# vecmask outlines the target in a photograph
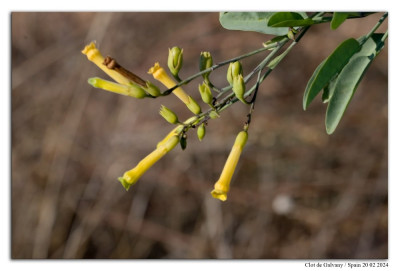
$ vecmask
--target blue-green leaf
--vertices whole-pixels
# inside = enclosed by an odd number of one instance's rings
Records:
[[[277,35],[287,35],[289,28],[287,27],[269,27],[268,22],[275,12],[221,12],[219,18],[221,25],[225,28],[231,30],[253,31],[266,34]],[[306,17],[306,13],[298,13],[302,15],[300,16]]]
[[[348,17],[350,14],[347,12],[334,12],[330,26],[332,30],[334,30],[338,28]]]
[[[340,72],[354,54],[360,50],[360,45],[355,39],[351,38],[341,43],[332,54],[325,59],[315,71],[313,75],[310,79],[306,87],[303,99],[303,109],[306,110],[308,106],[311,102],[326,85],[332,80],[334,76]]]
[[[371,63],[382,49],[384,44],[382,40],[382,34],[374,34],[364,42],[360,51],[352,56],[348,63],[339,74],[332,88],[331,92],[333,93],[331,98],[330,98],[326,114],[326,118],[325,122],[326,126],[326,130],[328,134],[332,134],[335,130],[341,119],[357,88],[357,87]]]
[[[271,17],[268,22],[268,26],[273,27],[287,27],[306,26],[311,25],[315,23],[316,22],[309,18],[304,18],[301,14],[294,12],[280,12],[276,13],[272,16]]]
[[[337,76],[339,75],[335,75],[328,84],[323,90],[322,98],[322,102],[325,103],[329,102],[333,94],[333,87],[332,87],[336,82]]]

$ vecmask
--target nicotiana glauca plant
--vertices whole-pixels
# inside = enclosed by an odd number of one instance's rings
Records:
[[[184,79],[180,78],[179,73],[183,65],[183,49],[178,47],[169,48],[167,64],[170,74],[157,62],[147,72],[167,88],[163,91],[152,82],[143,79],[124,68],[113,58],[109,56],[104,58],[93,42],[86,46],[82,53],[112,78],[115,82],[108,81],[95,77],[87,81],[94,87],[139,99],[148,98],[156,98],[173,94],[194,114],[186,120],[180,120],[173,110],[161,104],[160,115],[169,123],[175,125],[171,132],[157,144],[155,150],[145,157],[132,169],[125,172],[119,180],[127,191],[154,164],[179,144],[184,151],[187,145],[187,130],[197,129],[197,136],[200,141],[205,137],[207,124],[211,120],[220,117],[221,113],[239,101],[249,108],[243,128],[238,134],[218,180],[211,192],[212,197],[226,201],[231,180],[243,149],[247,141],[251,119],[260,85],[297,44],[314,24],[329,23],[331,30],[335,30],[346,20],[369,16],[372,12],[318,12],[311,14],[300,12],[222,12],[219,16],[222,27],[232,30],[253,31],[276,36],[263,43],[259,49],[241,55],[215,64],[210,52],[201,52],[199,58],[199,72]],[[318,65],[308,81],[303,98],[303,107],[305,111],[317,95],[322,91],[322,102],[327,104],[325,123],[327,133],[332,134],[336,129],[360,82],[369,66],[383,48],[389,32],[379,33],[375,32],[388,16],[386,11],[368,33],[357,38],[352,37],[340,43],[335,50]],[[248,74],[244,73],[240,60],[256,55],[267,54]],[[202,84],[190,87],[193,91],[198,88],[204,108],[184,90],[183,86],[189,85],[193,79],[203,77]],[[222,87],[214,85],[209,76],[215,69],[226,68],[226,86]],[[251,85],[249,80],[256,78],[255,83]]]

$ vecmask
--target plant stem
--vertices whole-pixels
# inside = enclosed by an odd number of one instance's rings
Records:
[[[278,42],[276,47],[261,63],[257,65],[257,67],[244,78],[244,82],[246,83],[250,82],[249,81],[254,75],[257,72],[264,69],[267,64],[276,53],[290,40],[287,38],[286,38]],[[216,98],[219,99],[221,96],[232,88],[232,86],[228,86],[226,87],[221,89],[221,92],[218,94]]]
[[[284,39],[279,42],[275,43],[275,45],[270,47],[277,47],[246,77],[247,81],[258,71],[258,76],[256,84],[245,93],[244,98],[249,97],[254,92],[253,98],[251,102],[251,108],[248,117],[248,125],[251,120],[251,115],[254,109],[255,101],[259,86],[272,71],[274,69],[268,68],[266,72],[261,76],[261,73],[271,59],[290,39]],[[190,127],[208,119],[210,112],[214,111],[219,113],[238,101],[240,100],[236,98],[233,92],[228,95],[211,108],[204,112],[198,115],[196,119],[185,125],[185,131]],[[254,52],[259,52],[264,51],[265,47],[246,54],[217,64],[210,68],[192,76],[179,83],[181,84],[186,81],[189,82],[195,78],[203,73],[208,72],[208,70],[215,69],[215,67],[219,67],[228,63],[239,60],[248,56],[255,54]],[[290,46],[280,55],[284,56],[275,64],[278,64],[287,54],[301,39],[311,26],[307,26],[296,38]],[[224,93],[232,87],[228,86],[220,90],[222,92],[218,94],[217,99]],[[316,13],[311,17],[317,16],[324,13]],[[179,84],[172,89],[179,86]]]
[[[383,22],[384,22],[388,15],[388,11],[387,13],[386,11],[376,24],[371,30],[364,38],[364,40],[360,43],[362,44],[375,33],[375,32]]]
[[[237,61],[247,57],[252,56],[259,53],[275,47],[280,45],[281,40],[280,42],[276,42],[268,45],[266,47],[260,48],[240,56],[227,60],[221,62],[216,64],[209,68],[195,74],[179,82],[178,84],[171,88],[167,90],[163,93],[164,96],[168,95],[175,89],[182,85],[187,84],[196,78],[208,72],[210,72],[222,66],[229,64],[229,63]],[[221,92],[224,90],[222,88]]]
[[[383,42],[385,42],[386,38],[387,40],[388,34],[388,29],[382,37],[381,40]]]

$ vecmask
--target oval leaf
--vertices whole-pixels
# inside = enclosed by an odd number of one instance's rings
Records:
[[[348,65],[346,65],[338,77],[335,86],[333,90],[333,94],[329,102],[327,110],[325,123],[326,125],[326,130],[328,134],[332,134],[336,128],[346,109],[363,75],[371,62],[370,58],[363,56],[354,58]]]
[[[271,17],[276,13],[274,12],[221,12],[219,19],[222,26],[227,29],[232,30],[253,31],[262,33],[266,34],[277,35],[286,35],[288,31],[287,27],[278,28],[272,27],[268,27],[268,22]]]
[[[273,27],[287,27],[306,26],[311,25],[315,23],[312,19],[308,18],[304,18],[301,14],[293,12],[279,12],[277,13],[276,13],[270,18],[268,22],[268,26]]]
[[[333,94],[333,90],[334,90],[333,86],[336,84],[336,80],[338,75],[336,75],[328,84],[323,90],[322,98],[322,102],[325,103],[329,102]]]
[[[362,46],[361,50],[351,58],[346,66],[342,69],[330,91],[333,93],[331,98],[330,98],[326,114],[326,118],[325,122],[326,126],[326,130],[328,134],[332,134],[335,130],[341,119],[357,88],[358,85],[370,64],[380,51],[382,48],[384,43],[381,39],[383,35],[381,34],[373,34]]]
[[[336,29],[348,18],[349,14],[350,13],[344,12],[334,12],[332,20],[330,26],[332,30],[334,30]]]
[[[340,72],[354,54],[360,50],[360,45],[354,38],[350,38],[339,45],[329,57],[324,60],[323,65],[315,70],[314,74],[310,79],[306,87],[303,99],[303,109],[305,110],[311,102],[317,95],[333,78],[336,74]]]

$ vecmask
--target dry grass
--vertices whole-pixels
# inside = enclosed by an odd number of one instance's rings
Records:
[[[116,179],[126,170],[134,166],[171,128],[157,113],[161,103],[173,108],[183,117],[189,116],[187,110],[173,97],[154,100],[136,100],[94,89],[87,84],[87,79],[94,76],[107,77],[79,52],[88,41],[96,40],[102,52],[116,58],[120,63],[144,78],[151,79],[145,72],[157,61],[166,66],[167,48],[175,45],[185,48],[183,78],[195,72],[200,51],[211,51],[215,63],[257,48],[269,38],[260,34],[225,30],[219,25],[217,13],[12,13],[12,257],[16,259],[37,258],[245,258],[280,259],[317,258],[388,258],[388,182],[387,47],[378,57],[367,73],[336,132],[331,136],[326,135],[324,125],[325,105],[315,101],[306,113],[301,109],[302,93],[309,77],[318,63],[344,39],[365,34],[378,18],[378,14],[359,20],[348,21],[335,32],[330,31],[327,24],[314,27],[262,85],[253,120],[249,139],[235,175],[228,201],[223,204],[210,197],[210,191],[221,170],[235,136],[244,121],[247,109],[239,103],[209,124],[206,138],[200,144],[193,133],[189,134],[188,147],[184,152],[176,149],[158,163],[127,193]],[[216,85],[223,85],[225,76],[223,72],[211,76]],[[260,55],[244,63],[245,71],[260,60]],[[185,88],[197,97],[197,82]]]

